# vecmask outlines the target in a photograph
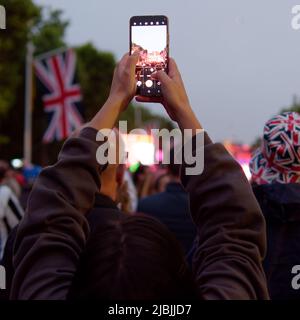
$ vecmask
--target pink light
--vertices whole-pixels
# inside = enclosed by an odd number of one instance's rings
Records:
[[[162,162],[163,160],[163,151],[161,150],[157,150],[156,153],[155,158],[157,161],[158,162]]]

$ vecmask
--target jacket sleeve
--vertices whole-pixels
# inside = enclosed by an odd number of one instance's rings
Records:
[[[80,254],[84,247],[89,231],[88,223],[84,215],[93,207],[95,193],[100,189],[100,180],[99,173],[101,169],[96,160],[96,150],[99,145],[96,141],[97,130],[90,128],[84,128],[77,138],[71,138],[66,141],[59,155],[57,163],[42,170],[32,190],[24,218],[19,226],[15,242],[13,263],[15,270],[11,292],[11,299],[65,299],[77,267]]]
[[[182,182],[190,196],[191,213],[198,230],[198,239],[197,246],[193,260],[193,265],[200,296],[205,299],[269,299],[265,277],[262,265],[262,260],[265,254],[266,246],[266,235],[264,218],[250,186],[240,166],[226,150],[222,144],[213,144],[205,132],[204,143],[204,169],[201,175],[185,175],[186,164],[182,168]]]

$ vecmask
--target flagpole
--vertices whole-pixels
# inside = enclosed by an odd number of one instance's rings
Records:
[[[24,126],[24,145],[23,143],[24,148],[23,150],[24,154],[23,155],[24,165],[30,165],[32,161],[32,79],[33,59],[34,47],[32,42],[28,42],[27,45],[26,63],[25,78],[25,103]]]

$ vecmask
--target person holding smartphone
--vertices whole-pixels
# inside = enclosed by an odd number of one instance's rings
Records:
[[[102,224],[91,230],[86,217],[94,202],[94,196],[101,184],[101,172],[106,169],[96,162],[96,151],[103,142],[96,141],[97,131],[106,128],[113,128],[121,112],[126,108],[136,92],[135,68],[138,56],[126,54],[116,67],[108,99],[96,115],[80,132],[77,137],[70,137],[63,146],[56,164],[42,170],[33,188],[25,216],[19,227],[15,241],[13,262],[15,270],[10,295],[12,299],[63,299],[72,298],[117,299],[171,299],[191,297],[201,299],[269,299],[262,263],[265,252],[265,223],[260,209],[242,169],[221,144],[214,144],[205,132],[205,159],[204,170],[201,175],[185,176],[185,164],[183,164],[181,180],[190,197],[192,218],[197,227],[198,237],[193,263],[193,273],[189,272],[182,251],[176,240],[164,226],[154,219],[140,215],[133,216],[123,215],[113,224]],[[169,73],[160,70],[152,76],[161,82],[162,94],[161,101],[171,118],[178,123],[181,130],[192,129],[194,134],[202,128],[191,107],[179,72],[174,59],[169,59]],[[138,97],[139,100],[151,101],[151,97]]]

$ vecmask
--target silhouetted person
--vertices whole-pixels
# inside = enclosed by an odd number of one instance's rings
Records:
[[[170,164],[167,165],[169,181],[164,192],[158,193],[141,199],[138,205],[137,212],[142,212],[154,217],[163,223],[176,237],[183,247],[186,254],[188,254],[192,247],[196,234],[196,227],[192,221],[189,206],[189,201],[188,194],[183,187],[180,180],[180,175],[181,165],[174,163],[174,149],[171,149],[170,154]]]
[[[19,202],[17,197],[10,187],[6,185],[4,181],[6,173],[9,169],[8,164],[1,160],[0,165],[0,261],[4,251],[5,246],[8,236],[11,231],[19,222],[23,218],[24,212]]]
[[[291,282],[294,275],[291,273],[293,266],[299,265],[300,257],[300,115],[295,112],[287,112],[276,116],[271,119],[265,124],[262,145],[256,152],[253,157],[250,164],[250,168],[252,175],[253,190],[260,205],[266,220],[267,228],[267,253],[264,263],[264,267],[268,283],[271,299],[300,299],[300,291],[292,288]]]
[[[14,273],[10,297],[14,299],[64,299],[68,298],[119,299],[170,299],[196,297],[203,299],[268,299],[268,294],[261,262],[265,252],[265,226],[262,214],[248,182],[241,168],[221,144],[215,144],[204,133],[204,145],[197,139],[201,126],[191,108],[176,63],[170,58],[169,75],[161,71],[155,75],[161,83],[165,106],[172,119],[177,121],[181,130],[191,129],[193,133],[194,149],[204,147],[204,172],[200,175],[186,175],[186,163],[182,168],[181,180],[190,197],[192,218],[197,227],[198,239],[193,261],[193,275],[189,272],[180,244],[166,227],[153,217],[142,215],[123,215],[119,218],[106,220],[90,228],[87,217],[95,202],[95,194],[101,190],[102,177],[106,166],[97,161],[99,149],[105,145],[105,139],[97,132],[102,129],[112,129],[120,114],[128,105],[136,92],[135,69],[138,57],[125,55],[115,70],[109,98],[96,115],[77,136],[67,140],[62,148],[56,164],[43,169],[33,187],[25,216],[19,226],[14,244]]]

